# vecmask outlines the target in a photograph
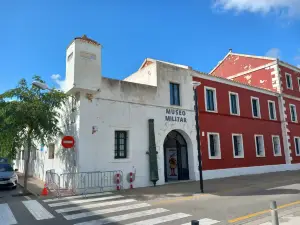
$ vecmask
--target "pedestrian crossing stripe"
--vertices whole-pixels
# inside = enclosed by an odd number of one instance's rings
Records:
[[[62,202],[49,204],[48,206],[51,207],[66,206],[64,205],[78,204],[91,202],[102,201],[107,200],[121,198],[125,196],[118,195],[114,195],[116,196],[103,197],[99,198],[95,198],[79,200],[73,200]]]
[[[63,213],[75,211],[89,209],[99,207],[115,205],[119,204],[130,203],[137,202],[137,200],[133,199],[125,199],[125,200],[107,201],[105,202],[95,203],[87,205],[78,206],[66,208],[65,208],[54,210],[58,213]]]
[[[8,204],[6,203],[2,204],[0,204],[0,220],[3,224],[8,225],[12,225],[17,224],[17,222]]]
[[[101,196],[113,194],[112,192],[103,192],[101,193],[88,194],[84,195],[78,195],[65,197],[50,199],[46,199],[42,201],[45,202],[47,202],[45,203],[51,202],[64,200],[75,199],[87,197],[92,197]]]
[[[34,200],[29,200],[27,201],[23,201],[23,203],[29,211],[35,218],[37,220],[51,219],[55,217],[43,207],[38,201]]]
[[[134,199],[119,199],[125,196],[119,195],[106,196],[113,193],[108,192],[106,193],[91,194],[86,196],[94,198],[85,198],[82,196],[73,196],[56,199],[45,199],[48,201],[42,200],[32,200],[22,201],[19,203],[28,210],[26,210],[31,216],[32,220],[39,221],[53,219],[56,217],[52,214],[41,204],[44,202],[49,206],[56,207],[63,206],[62,208],[54,209],[55,213],[59,213],[68,221],[73,220],[75,224],[73,225],[97,225],[115,223],[130,225],[143,225],[145,224],[150,225],[163,224],[173,221],[172,224],[178,224],[177,220],[184,222],[187,218],[193,216],[182,212],[172,214],[169,209],[161,208],[151,208],[145,209],[148,207],[152,207],[152,205],[145,202],[138,201]],[[17,214],[16,218],[8,202],[4,204],[0,204],[0,225],[14,225],[18,224],[18,216],[23,216]],[[217,225],[220,221],[207,218],[199,219],[200,225]],[[86,221],[81,221],[86,217],[100,216],[104,218],[93,218],[92,220],[86,219]],[[190,222],[182,224],[183,225],[190,225]],[[124,213],[131,210],[135,210],[132,212]],[[106,217],[105,214],[113,214]],[[28,224],[34,223],[27,221]],[[103,206],[105,208],[98,209]],[[81,220],[75,222],[76,219]]]
[[[114,216],[101,219],[95,220],[79,223],[73,224],[76,225],[103,225],[115,222],[115,223],[120,222],[127,220],[134,219],[141,217],[153,215],[165,212],[168,212],[169,210],[162,208],[155,208],[157,209],[152,209],[144,211],[135,212],[122,215]]]
[[[69,220],[82,218],[91,216],[100,215],[111,213],[119,212],[128,210],[144,208],[145,207],[149,207],[152,205],[145,203],[139,203],[141,204],[128,205],[114,208],[110,208],[93,211],[80,213],[76,214],[66,215],[64,215],[65,219]]]

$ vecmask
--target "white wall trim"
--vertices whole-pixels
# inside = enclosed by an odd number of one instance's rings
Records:
[[[257,97],[251,96],[250,100],[251,98],[251,104],[252,114],[253,118],[261,118],[260,103],[259,98]],[[253,100],[257,100],[257,104],[258,102],[257,107],[258,116],[254,116],[253,103],[252,99]]]
[[[207,132],[207,139],[208,149],[209,159],[220,159],[222,158],[220,141],[220,135],[219,133],[211,132]],[[218,144],[219,148],[218,151],[218,155],[216,156],[211,156],[210,146],[210,142],[209,137],[211,135],[217,135],[218,137]]]
[[[290,90],[293,90],[293,86],[292,75],[288,73],[285,73],[286,84],[286,88]],[[288,83],[287,80],[289,77],[290,81],[291,87],[288,87]]]
[[[260,134],[256,134],[254,135],[255,143],[255,147],[256,157],[265,157],[265,149],[264,140],[264,136]],[[263,150],[262,148],[263,152],[263,155],[258,155],[257,152],[257,144],[256,137],[262,137],[262,144]]]
[[[279,61],[279,65],[286,67],[294,71],[299,72],[300,72],[300,68],[297,68],[297,67],[286,63],[282,61]]]
[[[292,104],[289,104],[290,112],[290,116],[291,122],[296,123],[298,123],[298,119],[296,105]],[[293,106],[295,110],[295,121],[292,120],[292,110]]]
[[[218,113],[217,100],[217,95],[216,88],[205,86],[204,85],[204,89],[205,103],[205,110],[208,112]],[[214,99],[214,106],[215,110],[208,110],[207,101],[207,90],[211,90],[213,91]]]
[[[278,164],[276,165],[259,166],[247,167],[243,167],[226,169],[208,170],[203,171],[203,176],[205,180],[220,178],[230,177],[247,175],[256,174],[263,174],[267,173],[285,171],[289,171],[300,170],[300,164]]]
[[[254,68],[246,71],[241,72],[231,76],[227,77],[227,79],[231,79],[236,78],[243,75],[253,72],[266,68],[273,66],[277,64],[276,60],[275,62],[273,62],[257,67]]]
[[[277,120],[276,105],[275,101],[269,100],[268,99],[268,104],[269,118],[271,120]],[[270,103],[272,103],[273,107],[273,113],[275,118],[273,119],[271,118]]]
[[[229,91],[228,94],[229,92],[229,100],[230,110],[230,114],[236,116],[240,116],[240,106],[239,99],[239,95],[238,93]],[[232,112],[231,95],[235,95],[236,96],[237,104],[237,114],[233,114]]]
[[[300,137],[296,136],[294,136],[294,151],[296,156],[300,156],[300,152],[298,153],[297,154],[296,145],[296,140],[299,139],[299,145],[298,145],[300,149]],[[299,151],[300,151],[300,150],[299,149]]]
[[[273,151],[274,156],[282,156],[281,146],[280,139],[280,135],[272,135],[271,138],[272,136],[272,141]],[[275,154],[274,143],[274,139],[273,138],[278,138],[279,142],[279,153],[277,154]]]
[[[233,157],[236,158],[244,158],[244,150],[243,139],[243,135],[241,134],[236,133],[232,133],[232,141],[233,153]],[[241,138],[241,140],[242,152],[240,156],[236,156],[235,154],[234,143],[234,136],[240,136]]]

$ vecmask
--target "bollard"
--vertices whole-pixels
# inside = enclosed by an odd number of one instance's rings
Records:
[[[200,225],[198,220],[192,220],[191,223],[191,225]]]
[[[278,217],[277,206],[276,201],[272,201],[270,204],[271,213],[272,221],[272,225],[279,225],[279,221]]]

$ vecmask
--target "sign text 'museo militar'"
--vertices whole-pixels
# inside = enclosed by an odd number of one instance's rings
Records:
[[[187,122],[186,117],[186,112],[184,110],[176,109],[166,109],[166,113],[165,118],[166,121],[175,122],[182,122],[186,123]]]

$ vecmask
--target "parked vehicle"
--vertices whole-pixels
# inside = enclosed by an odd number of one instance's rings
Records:
[[[18,176],[16,172],[19,171],[16,169],[14,170],[11,164],[9,164],[7,160],[0,159],[0,188],[4,188],[4,187],[16,189],[18,182]]]

